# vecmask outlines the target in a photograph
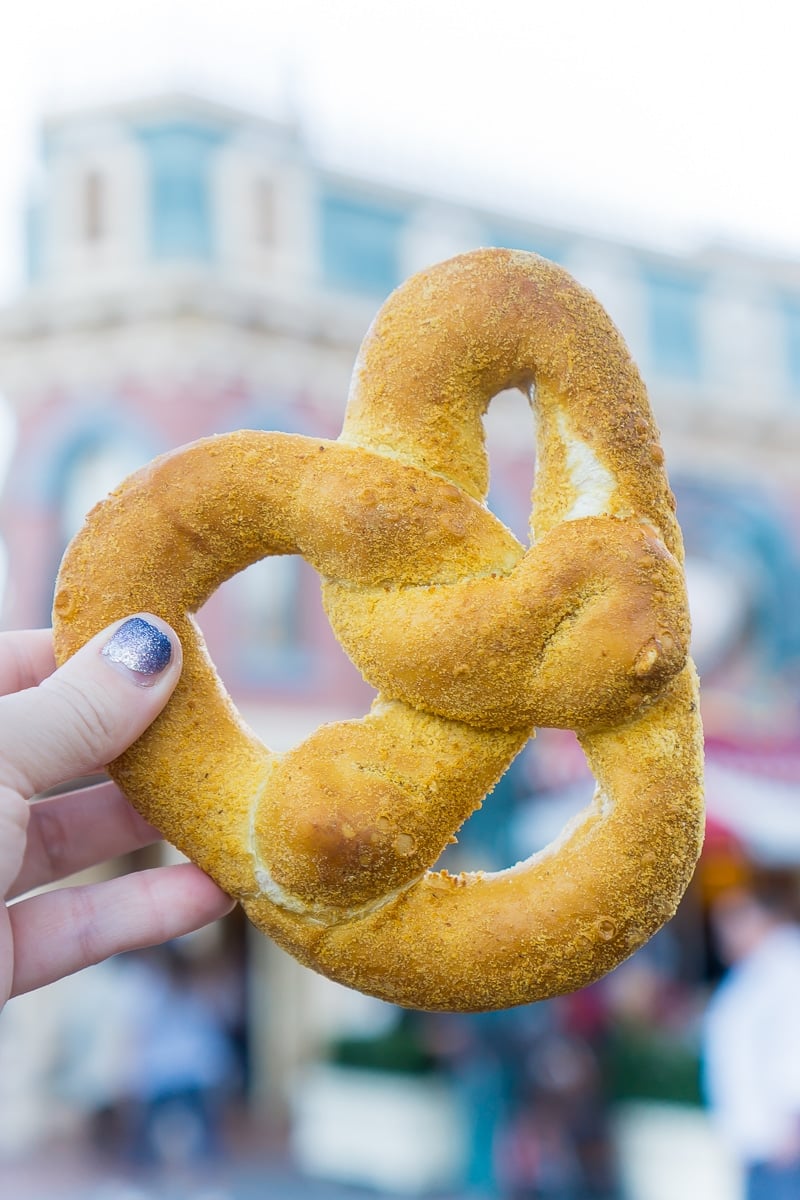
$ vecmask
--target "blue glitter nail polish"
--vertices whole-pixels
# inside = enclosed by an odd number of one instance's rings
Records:
[[[159,629],[140,617],[133,617],[124,622],[103,648],[102,654],[112,662],[121,665],[137,675],[148,677],[156,676],[166,668],[172,658],[172,647],[169,638]],[[149,682],[148,678],[140,682]]]

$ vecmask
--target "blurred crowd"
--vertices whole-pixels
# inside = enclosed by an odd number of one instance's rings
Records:
[[[332,1038],[327,1057],[340,1070],[374,1071],[386,1078],[444,1079],[462,1124],[463,1152],[452,1195],[490,1200],[640,1200],[629,1188],[618,1117],[627,1105],[669,1104],[709,1115],[748,1180],[747,1200],[771,1200],[800,1194],[800,1036],[794,1016],[800,988],[800,952],[794,872],[752,870],[742,861],[740,873],[709,897],[702,896],[703,868],[678,920],[606,980],[572,996],[507,1012],[451,1015],[396,1011],[382,1032]],[[95,1155],[137,1175],[225,1162],[235,1150],[236,1128],[247,1111],[249,1086],[246,996],[242,966],[218,942],[210,952],[188,938],[161,948],[118,957],[62,984],[59,1003],[42,1022],[43,1005],[33,1006],[37,1038],[21,1025],[24,1001],[11,1002],[0,1027],[0,1109],[24,1111],[25,1037],[33,1089],[51,1108],[52,1123],[27,1138],[30,1151],[60,1134],[83,1139]],[[6,1160],[26,1145],[11,1121],[1,1149]]]

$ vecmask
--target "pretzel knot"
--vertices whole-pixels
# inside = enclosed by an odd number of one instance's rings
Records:
[[[355,369],[343,431],[337,442],[265,432],[241,432],[200,441],[161,458],[131,477],[92,512],[61,564],[54,609],[57,654],[62,660],[108,622],[142,609],[163,615],[182,637],[185,664],[177,692],[156,723],[109,769],[138,810],[243,904],[252,920],[304,963],[350,986],[404,1005],[426,1009],[479,1010],[523,1003],[581,987],[622,961],[673,914],[699,854],[702,827],[701,736],[682,567],[682,543],[647,395],[623,342],[600,305],[557,266],[530,254],[486,249],[451,260],[413,277],[387,300],[364,340]],[[192,616],[222,581],[267,554],[302,554],[322,575],[325,608],[343,646],[379,694],[366,718],[325,726],[288,754],[273,754],[245,727],[219,682]],[[575,729],[598,784],[594,800],[550,848],[502,872],[458,875],[430,868],[533,733],[536,724]],[[528,550],[483,506],[488,482],[481,419],[492,396],[516,386],[533,398],[537,421],[537,467]]]

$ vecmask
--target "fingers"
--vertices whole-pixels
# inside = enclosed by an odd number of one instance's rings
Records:
[[[0,785],[0,903],[20,871],[24,856],[29,818],[29,806],[26,800],[14,790]],[[2,974],[2,953],[0,949],[0,974]],[[0,1007],[3,1001],[0,995]]]
[[[42,629],[22,632],[7,632],[0,634],[0,696],[36,686],[56,669],[51,630]]]
[[[92,866],[151,844],[160,839],[159,833],[138,815],[115,785],[111,782],[38,801],[31,805],[26,848],[21,868],[8,895],[8,900]]]
[[[233,901],[196,867],[185,864],[141,872],[96,884],[47,892],[11,905],[8,910],[15,947],[15,968],[11,995],[29,991],[121,952],[161,943],[189,932],[223,916],[233,907]]]
[[[178,638],[165,622],[149,614],[116,623],[90,641],[66,663],[43,680],[38,686],[0,698],[0,781],[29,797],[65,780],[90,772],[114,759],[135,740],[162,710],[177,682],[181,667],[181,652]]]

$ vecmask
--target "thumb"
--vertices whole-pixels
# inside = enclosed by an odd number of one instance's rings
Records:
[[[117,622],[97,635],[37,687],[0,698],[0,781],[28,798],[60,782],[95,771],[119,755],[145,730],[166,704],[180,676],[182,658],[179,638],[164,621],[148,613]]]

